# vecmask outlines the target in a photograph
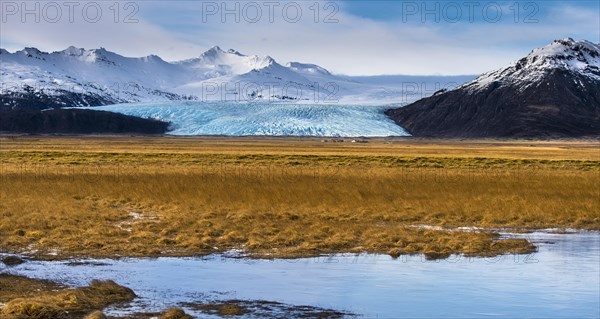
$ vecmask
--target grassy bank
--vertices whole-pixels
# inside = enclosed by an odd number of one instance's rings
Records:
[[[136,297],[133,291],[110,280],[104,281],[92,280],[88,287],[70,288],[55,282],[5,274],[0,274],[0,318],[5,319],[107,319],[102,310],[110,305],[130,302]],[[192,319],[179,308],[172,308],[162,313],[140,313],[131,315],[126,319],[147,319],[151,318],[166,319]]]
[[[600,145],[596,142],[537,142],[393,140],[369,140],[365,143],[337,143],[315,139],[275,139],[76,137],[22,137],[0,139],[1,170],[0,207],[0,247],[11,252],[30,253],[40,258],[199,255],[244,248],[253,257],[289,257],[312,256],[324,253],[355,252],[383,253],[393,255],[424,253],[433,258],[455,253],[479,256],[528,252],[535,248],[524,240],[499,240],[493,232],[453,231],[454,227],[471,226],[486,228],[508,227],[521,229],[560,228],[600,229],[600,205],[598,187],[600,168]],[[420,225],[444,226],[447,230],[414,227]]]
[[[127,288],[119,285],[112,281],[92,281],[89,286],[78,288],[65,288],[56,283],[17,276],[0,274],[0,302],[6,303],[0,309],[0,317],[7,319],[44,319],[48,318],[61,319],[81,318],[95,311],[100,310],[112,304],[130,302],[135,296],[134,292]]]
[[[5,319],[161,319],[193,319],[183,309],[174,307],[162,312],[138,312],[117,316],[107,316],[103,313],[103,309],[110,305],[123,304],[129,303],[136,297],[133,291],[112,281],[103,281],[93,280],[87,287],[70,288],[51,281],[34,279],[15,275],[0,274],[0,318]],[[291,318],[314,318],[333,319],[355,317],[350,313],[336,310],[304,305],[290,305],[272,301],[260,300],[201,300],[183,303],[180,306],[213,316],[228,318],[234,316],[248,315],[260,318],[281,318],[282,313]]]

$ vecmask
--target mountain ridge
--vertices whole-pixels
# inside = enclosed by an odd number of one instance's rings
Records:
[[[383,96],[393,99],[393,93],[376,86],[358,83],[333,74],[324,68],[314,64],[295,62],[282,65],[270,56],[245,55],[233,49],[225,51],[216,45],[194,58],[169,63],[156,55],[141,57],[126,57],[101,47],[96,49],[87,49],[70,46],[63,50],[49,53],[30,47],[11,53],[4,49],[0,49],[0,61],[2,69],[3,86],[0,91],[0,107],[25,107],[33,105],[37,107],[93,106],[121,103],[164,101],[175,100],[230,101],[285,101],[325,103],[341,99],[358,100],[379,99]]]

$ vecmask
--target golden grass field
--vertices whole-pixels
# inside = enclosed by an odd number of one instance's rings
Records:
[[[80,257],[157,256],[193,256],[239,249],[256,258],[288,258],[333,253],[381,253],[393,255],[423,253],[434,259],[455,253],[476,256],[531,252],[535,248],[525,240],[498,240],[495,228],[514,228],[520,231],[544,228],[600,229],[600,143],[596,141],[462,141],[407,139],[368,139],[367,143],[335,142],[314,138],[130,137],[95,136],[87,137],[4,136],[0,138],[0,249],[5,252],[30,254],[41,259]],[[483,231],[456,231],[455,227],[482,227]]]

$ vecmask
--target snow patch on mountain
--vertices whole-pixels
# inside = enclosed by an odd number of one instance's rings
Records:
[[[237,51],[232,49],[225,51],[217,46],[215,46],[203,53],[199,57],[182,61],[175,63],[186,67],[204,73],[209,77],[214,77],[213,74],[222,75],[238,75],[265,68],[276,63],[274,59],[268,56],[261,57],[256,55],[248,56],[242,54]]]
[[[319,74],[327,76],[331,75],[331,73],[325,69],[317,65],[313,64],[304,63],[296,62],[289,62],[285,65],[294,71],[306,74]]]
[[[508,67],[485,73],[473,81],[462,86],[471,90],[478,90],[485,89],[493,84],[501,85],[506,84],[511,85],[516,84],[520,84],[523,89],[543,78],[547,73],[557,69],[565,70],[577,73],[595,80],[600,80],[600,44],[596,44],[586,40],[576,41],[570,38],[560,40],[556,40],[544,47],[535,49],[526,57],[514,62]]]

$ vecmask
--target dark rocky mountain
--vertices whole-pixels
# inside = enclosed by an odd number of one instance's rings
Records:
[[[442,91],[404,107],[386,111],[387,115],[415,136],[444,137],[507,137],[511,138],[546,137],[571,137],[600,136],[600,44],[595,44],[588,41],[575,41],[569,38],[555,41],[543,48],[534,50],[526,57],[505,68],[484,74],[473,81],[450,91]]]
[[[16,109],[0,108],[0,132],[45,134],[43,133],[78,134],[111,133],[163,134],[168,130],[169,123],[150,119],[139,118],[110,112],[84,109],[51,109],[42,111],[29,109]]]

